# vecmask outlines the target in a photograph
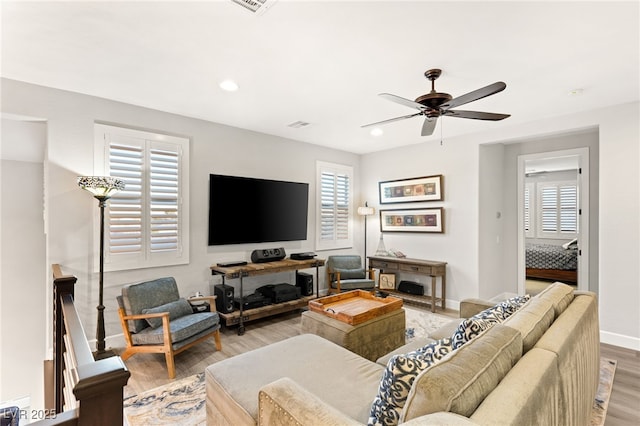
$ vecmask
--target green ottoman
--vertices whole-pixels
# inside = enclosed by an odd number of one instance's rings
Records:
[[[333,342],[365,358],[372,361],[405,344],[405,311],[401,308],[356,325],[352,325],[313,311],[306,311],[301,314],[301,333],[308,333],[315,334]]]

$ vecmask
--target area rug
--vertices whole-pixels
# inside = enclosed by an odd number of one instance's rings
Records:
[[[426,337],[433,331],[453,320],[453,318],[408,307],[404,305],[406,321],[405,339],[407,343],[417,338],[421,338]]]
[[[175,425],[194,426],[206,425],[205,390],[204,373],[200,373],[124,399],[124,413],[128,426]],[[590,426],[603,426],[612,387],[616,365],[616,361],[601,358],[600,382],[594,403]],[[407,331],[406,335],[407,341],[417,338],[427,336],[430,332],[447,323],[453,318],[409,308],[406,312]]]

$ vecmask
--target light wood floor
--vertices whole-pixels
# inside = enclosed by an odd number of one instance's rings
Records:
[[[246,333],[242,336],[237,336],[237,328],[222,328],[222,351],[216,351],[213,339],[198,345],[176,356],[176,380],[202,372],[209,364],[300,334],[300,312],[293,312],[253,322],[246,323]],[[601,344],[601,356],[618,361],[614,379],[614,384],[606,419],[605,426],[617,426],[640,425],[640,352],[609,345]],[[124,391],[126,397],[172,382],[167,377],[167,372],[163,354],[137,354],[125,362],[132,375]],[[457,319],[458,311],[447,310],[444,314]]]

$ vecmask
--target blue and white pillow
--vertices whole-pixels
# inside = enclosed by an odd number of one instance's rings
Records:
[[[505,300],[463,321],[452,335],[452,343],[453,349],[456,349],[480,334],[484,331],[492,327],[494,324],[501,323],[514,313],[530,299],[530,294],[523,296],[519,296]]]
[[[463,320],[451,337],[452,345],[453,350],[457,349],[494,325],[501,322],[494,318],[480,318],[470,317],[470,318]]]
[[[436,363],[452,351],[451,338],[445,338],[408,353],[396,355],[389,359],[378,389],[378,394],[374,399],[369,416],[368,425],[384,426],[397,425],[410,390],[414,381],[420,373]]]

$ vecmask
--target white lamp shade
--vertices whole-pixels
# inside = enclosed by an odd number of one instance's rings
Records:
[[[375,209],[372,207],[365,206],[363,207],[358,207],[357,212],[359,215],[364,216],[372,215],[375,213]]]

